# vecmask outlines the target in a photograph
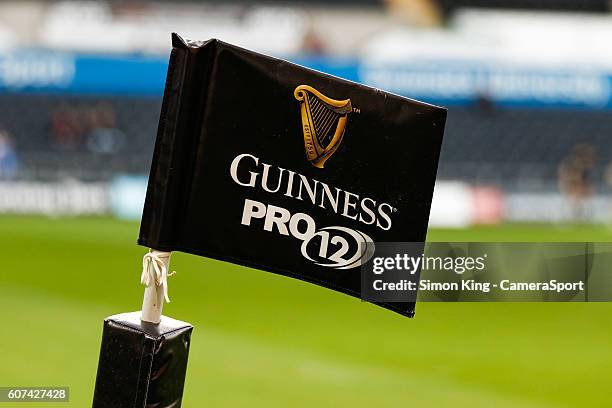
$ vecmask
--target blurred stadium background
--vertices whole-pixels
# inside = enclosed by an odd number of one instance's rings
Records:
[[[141,249],[135,243],[159,113],[172,31],[194,39],[217,38],[351,80],[450,108],[431,217],[429,240],[610,241],[612,214],[612,70],[610,1],[599,0],[273,0],[250,2],[212,0],[206,1],[2,1],[0,7],[0,245],[4,253],[0,281],[2,321],[0,385],[71,385],[73,406],[90,405],[102,323],[106,315],[138,309],[141,290],[137,283]],[[173,264],[180,275],[172,280],[169,314],[196,324],[184,406],[437,406],[530,407],[611,405],[607,390],[612,363],[610,305],[544,304],[419,304],[416,319],[409,321],[322,289],[232,265],[175,254]]]
[[[607,222],[612,213],[607,197],[612,191],[612,148],[608,141],[612,115],[612,55],[609,51],[612,21],[605,1],[518,1],[341,0],[332,1],[239,3],[222,1],[196,2],[0,2],[0,213],[89,214],[116,214],[137,219],[155,136],[169,49],[169,32],[176,31],[190,38],[204,39],[214,37],[362,83],[450,108],[432,220],[433,226],[461,226],[507,222]],[[494,8],[516,6],[515,10]]]

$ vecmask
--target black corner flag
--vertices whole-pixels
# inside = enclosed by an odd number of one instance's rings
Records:
[[[192,325],[161,316],[164,299],[168,300],[166,282],[170,252],[181,251],[244,265],[303,280],[361,298],[360,266],[368,261],[377,242],[425,242],[425,238],[447,110],[341,79],[218,41],[187,41],[173,33],[173,45],[138,243],[151,249],[143,261],[142,283],[146,285],[143,311],[112,316],[105,319],[93,408],[181,406]],[[381,306],[410,317],[414,315],[415,302],[380,302]]]
[[[252,52],[217,40],[187,41],[173,33],[173,46],[138,244],[164,251],[181,251],[240,264],[303,280],[360,298],[360,265],[368,259],[362,245],[400,241],[424,243],[447,110],[311,70],[288,62]],[[414,315],[414,303],[379,303],[384,307],[408,316]]]

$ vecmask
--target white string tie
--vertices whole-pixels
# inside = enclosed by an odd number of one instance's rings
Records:
[[[162,252],[156,251],[154,252],[150,250],[143,258],[143,268],[141,276],[141,283],[148,287],[154,282],[156,286],[158,286],[162,288],[165,301],[170,304],[170,300],[168,296],[168,287],[167,278],[175,274],[175,271],[168,273],[167,260],[170,256],[170,252]]]

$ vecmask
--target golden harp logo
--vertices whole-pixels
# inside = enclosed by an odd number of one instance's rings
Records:
[[[341,100],[331,99],[310,86],[306,85],[298,85],[294,91],[294,96],[299,101],[306,154],[307,158],[314,167],[323,168],[325,163],[337,149],[342,141],[347,123],[347,115],[353,111],[351,99]]]

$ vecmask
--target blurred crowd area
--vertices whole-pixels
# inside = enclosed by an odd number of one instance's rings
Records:
[[[142,185],[150,164],[170,46],[171,31],[193,39],[216,38],[395,93],[450,108],[440,163],[432,223],[444,226],[507,221],[604,222],[612,218],[609,196],[612,192],[612,144],[608,143],[612,129],[612,53],[608,52],[612,29],[609,0],[360,0],[256,1],[0,1],[0,212],[107,212],[116,204],[119,190],[133,201],[139,201],[130,186]]]

